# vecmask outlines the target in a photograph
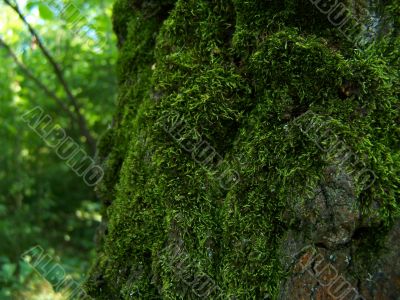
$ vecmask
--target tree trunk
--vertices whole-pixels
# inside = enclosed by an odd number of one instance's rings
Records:
[[[106,173],[97,190],[105,205],[97,259],[86,285],[87,293],[95,299],[343,299],[350,296],[356,299],[395,299],[400,296],[399,227],[396,217],[399,212],[399,64],[397,31],[399,2],[304,0],[149,1],[117,0],[114,9],[114,28],[119,40],[120,53],[118,66],[120,90],[118,108],[113,128],[106,133],[99,146]]]

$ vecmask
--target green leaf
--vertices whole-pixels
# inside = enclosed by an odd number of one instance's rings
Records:
[[[2,278],[8,279],[12,278],[13,275],[16,269],[16,265],[12,263],[7,263],[2,266],[1,273],[0,272]]]
[[[40,3],[39,6],[39,13],[41,18],[46,20],[50,20],[54,18],[54,16],[53,12],[46,4]]]
[[[40,1],[34,0],[32,1],[28,1],[26,5],[26,8],[30,11],[34,8],[38,6],[40,3]]]

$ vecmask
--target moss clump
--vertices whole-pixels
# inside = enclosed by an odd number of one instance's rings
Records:
[[[213,280],[225,297],[236,297],[240,299],[262,299],[266,294],[276,298],[280,282],[286,275],[279,262],[279,246],[281,239],[294,222],[287,210],[324,179],[324,170],[332,164],[331,153],[326,153],[296,125],[296,120],[310,110],[322,120],[328,118],[334,132],[361,160],[356,168],[369,168],[377,175],[371,189],[365,190],[355,181],[354,193],[363,208],[364,217],[369,217],[371,203],[380,203],[377,217],[387,228],[398,211],[399,149],[398,73],[380,57],[382,52],[390,50],[374,46],[363,52],[357,50],[307,1],[136,1],[118,0],[115,5],[114,26],[120,42],[119,74],[121,89],[118,111],[112,133],[103,142],[101,157],[105,158],[106,176],[98,188],[107,207],[105,217],[107,228],[97,262],[86,285],[88,293],[96,299],[195,299],[200,293],[189,283],[202,274]],[[170,257],[179,253],[187,266],[173,264]],[[344,87],[350,87],[352,91],[343,93]],[[358,170],[345,170],[351,175]]]

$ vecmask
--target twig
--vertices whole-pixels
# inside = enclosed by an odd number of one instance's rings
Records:
[[[57,77],[63,88],[66,93],[68,99],[74,108],[75,113],[77,117],[78,126],[79,126],[81,133],[86,139],[88,145],[93,155],[96,151],[96,143],[89,130],[87,124],[86,120],[80,111],[80,106],[77,100],[73,94],[70,88],[65,79],[62,71],[60,67],[47,49],[44,45],[40,37],[34,29],[26,19],[19,8],[17,4],[13,4],[8,0],[4,0],[6,4],[12,8],[18,15],[22,21],[27,27],[29,31],[36,41],[38,46],[43,54],[51,65]]]
[[[52,91],[35,76],[18,58],[9,45],[6,44],[2,38],[0,38],[0,46],[1,46],[6,49],[8,53],[10,56],[25,75],[30,79],[51,98],[55,100],[60,107],[74,120],[76,120],[75,116],[72,113],[61,99]]]

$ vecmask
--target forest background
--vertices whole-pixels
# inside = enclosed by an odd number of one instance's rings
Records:
[[[62,299],[61,294],[55,293],[49,281],[27,262],[22,259],[21,255],[36,246],[49,256],[54,264],[59,264],[70,280],[81,282],[87,272],[95,250],[95,233],[101,219],[99,203],[96,199],[92,184],[72,168],[61,152],[45,136],[45,125],[58,126],[58,134],[63,133],[79,151],[95,161],[96,142],[103,132],[111,125],[116,97],[115,61],[117,56],[116,43],[111,24],[112,0],[70,1],[55,0],[47,1],[33,0],[5,1],[0,2],[0,156],[0,299]],[[29,120],[29,112],[40,112],[43,121],[37,129]]]

